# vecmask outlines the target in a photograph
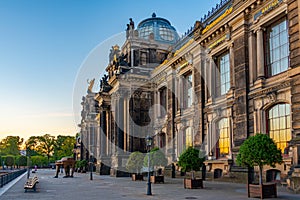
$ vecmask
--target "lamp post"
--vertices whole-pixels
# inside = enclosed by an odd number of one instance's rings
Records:
[[[147,189],[147,195],[152,195],[151,189],[150,174],[150,149],[152,144],[152,140],[153,140],[151,136],[148,136],[144,139],[146,139],[146,145],[148,149],[148,174]]]
[[[92,175],[93,171],[93,157],[94,156],[90,155],[90,180],[93,180],[93,173]]]
[[[27,147],[26,151],[27,157],[27,179],[29,179],[30,175],[30,151]]]

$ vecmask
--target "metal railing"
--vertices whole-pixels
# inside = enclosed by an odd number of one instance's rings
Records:
[[[26,172],[27,169],[23,169],[21,170],[9,172],[6,172],[2,174],[0,174],[0,187],[2,188],[3,186],[16,178]]]

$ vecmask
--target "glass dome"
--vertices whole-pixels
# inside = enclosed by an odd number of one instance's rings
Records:
[[[145,39],[149,39],[151,32],[153,35],[153,39],[156,41],[166,43],[174,44],[179,38],[178,33],[177,33],[175,28],[173,27],[169,21],[163,18],[156,17],[156,13],[152,13],[152,18],[145,19],[139,23],[137,28],[139,35],[139,37]]]

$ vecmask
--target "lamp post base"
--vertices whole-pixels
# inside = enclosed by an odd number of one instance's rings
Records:
[[[147,195],[152,195],[151,188],[151,184],[150,180],[147,184]]]

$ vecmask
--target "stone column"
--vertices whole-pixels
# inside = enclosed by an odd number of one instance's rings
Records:
[[[257,73],[258,79],[264,79],[265,75],[264,70],[265,72],[264,57],[264,47],[263,32],[263,28],[260,28],[256,31],[257,35]]]
[[[106,153],[107,155],[111,155],[112,153],[112,134],[111,123],[112,125],[111,120],[111,111],[107,110],[109,111],[106,111],[106,134],[105,132],[106,136],[106,142],[107,146],[106,149]]]
[[[98,161],[100,159],[101,153],[101,134],[100,121],[97,121],[96,128],[96,145],[95,143],[96,147],[96,155],[95,155]]]
[[[207,81],[207,74],[206,63],[205,54],[202,53],[201,56],[201,64],[200,68],[201,72],[201,77],[203,78],[204,82],[204,90],[205,102],[207,102],[208,95],[207,86],[208,88]]]
[[[206,61],[206,75],[207,79],[206,77],[207,89],[208,89],[207,93],[207,97],[208,99],[211,98],[212,94],[212,75],[211,77],[212,73],[212,58],[207,58]]]
[[[177,96],[178,98],[179,103],[178,101],[179,108],[181,111],[184,107],[184,103],[183,92],[183,84],[184,86],[183,82],[183,78],[184,77],[180,76],[178,82],[178,92]]]
[[[179,80],[176,76],[175,81],[175,100],[176,108],[176,112],[180,109],[179,102],[180,104],[180,100],[179,97],[180,99],[179,91],[180,85],[179,84]]]
[[[118,147],[120,151],[119,153],[121,153],[124,148],[124,98],[122,97],[120,97],[117,104],[118,104],[117,123],[118,121],[117,128],[117,147]]]
[[[158,91],[157,94],[157,99],[158,107],[157,112],[157,116],[161,117],[161,112],[162,114],[161,110],[162,108],[160,100],[161,100],[160,97],[161,93],[160,95],[160,91]]]
[[[124,145],[124,150],[126,151],[130,151],[129,140],[130,142],[130,130],[129,121],[130,117],[129,108],[129,103],[130,99],[127,95],[125,98],[124,96],[124,141],[126,141]]]
[[[212,153],[213,151],[212,146],[213,148],[212,143],[212,122],[210,121],[208,121],[207,126],[207,140],[208,152],[207,152],[209,156],[208,159],[211,160],[212,158]]]
[[[230,88],[234,89],[235,87],[235,80],[234,65],[235,67],[234,62],[234,54],[233,45],[235,44],[231,43],[229,47],[230,64]]]
[[[134,65],[134,49],[131,45],[131,67],[135,66]]]
[[[257,122],[258,124],[257,117],[257,113],[256,109],[254,109],[253,114],[253,122],[254,120],[253,127],[254,130],[253,131],[254,134],[258,132],[257,129]]]
[[[249,33],[248,43],[249,41],[249,50],[248,48],[249,54],[249,80],[250,86],[253,85],[253,84],[255,80],[257,75],[256,72],[256,52],[255,37],[253,32],[251,30]]]
[[[102,156],[106,156],[106,140],[107,142],[106,137],[106,127],[107,129],[106,124],[107,124],[106,119],[106,111],[102,110],[100,116],[100,128],[101,126],[100,133],[100,155]]]

